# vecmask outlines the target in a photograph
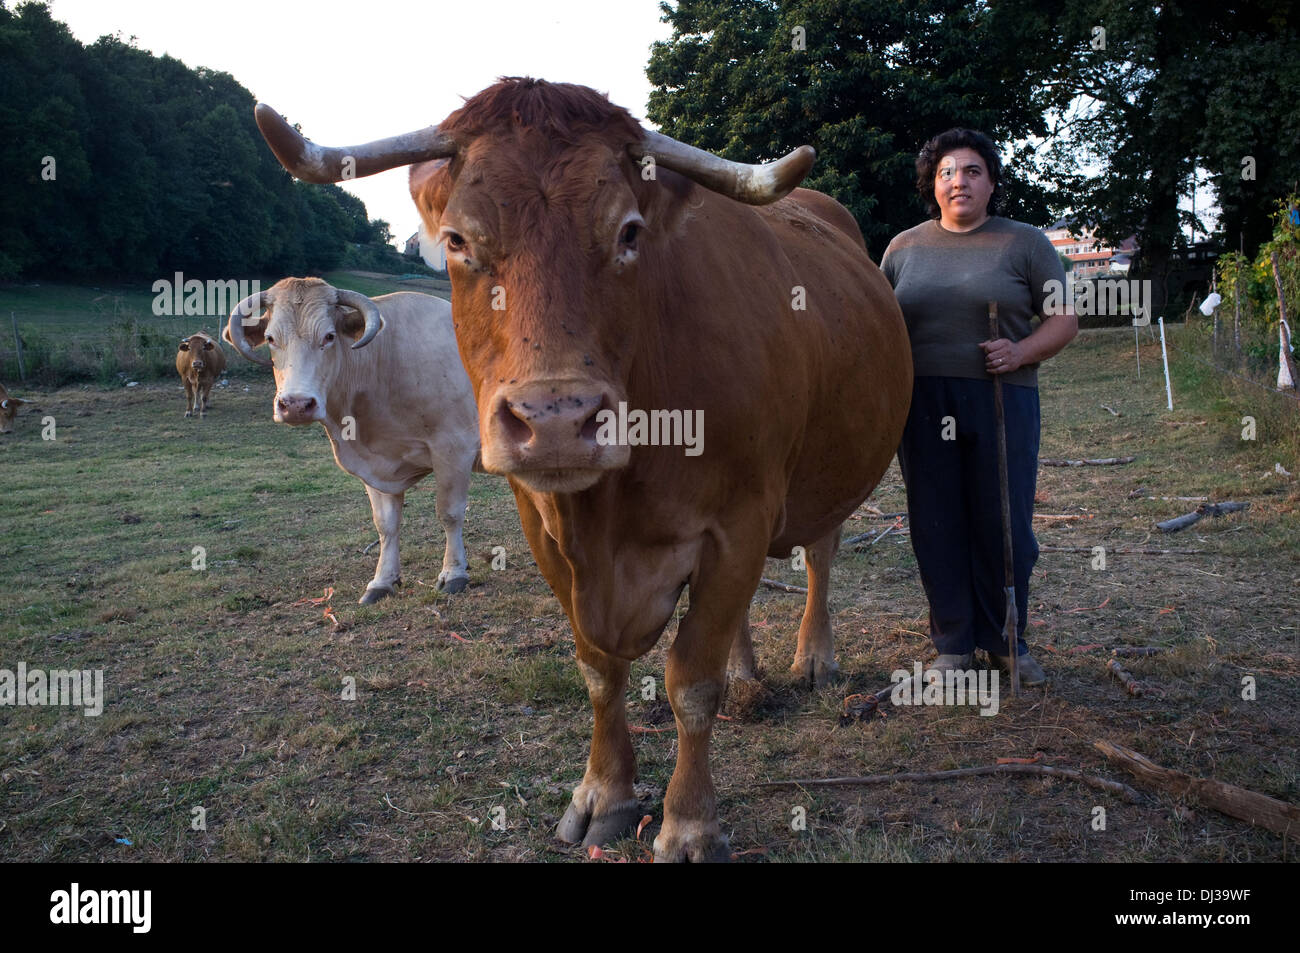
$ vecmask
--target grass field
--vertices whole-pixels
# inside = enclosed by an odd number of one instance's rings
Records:
[[[375,537],[361,483],[335,468],[323,432],[272,424],[270,375],[259,370],[215,390],[207,420],[186,420],[178,381],[34,391],[14,434],[2,437],[0,667],[103,669],[107,701],[99,718],[62,708],[0,708],[0,858],[25,861],[368,860],[583,860],[584,852],[553,840],[553,829],[583,771],[592,719],[564,614],[535,569],[504,481],[476,474],[465,532],[474,585],[459,597],[434,593],[443,544],[429,481],[407,496],[401,596],[367,608],[355,605],[376,560],[360,551]],[[1138,456],[1130,466],[1041,470],[1038,512],[1081,517],[1037,524],[1043,546],[1202,550],[1197,555],[1109,556],[1106,570],[1092,569],[1092,553],[1043,553],[1034,576],[1028,639],[1052,680],[984,718],[972,708],[892,708],[866,720],[841,720],[844,697],[888,686],[891,672],[929,658],[924,599],[909,543],[900,533],[837,559],[831,605],[842,679],[814,693],[788,675],[803,599],[763,587],[750,610],[766,694],[731,702],[713,737],[721,822],[740,861],[1246,861],[1295,859],[1296,844],[1195,803],[1153,793],[1134,804],[1066,780],[1004,776],[862,788],[758,790],[767,780],[941,770],[1042,753],[1047,763],[1131,783],[1091,746],[1100,738],[1131,746],[1160,764],[1300,803],[1299,491],[1300,455],[1300,416],[1286,399],[1230,383],[1175,350],[1174,412],[1165,411],[1158,347],[1144,338],[1141,381],[1135,379],[1132,333],[1088,331],[1042,373],[1044,457]],[[654,652],[633,664],[629,703],[644,811],[655,818],[640,838],[612,845],[608,859],[644,860],[656,832],[677,743],[661,680],[673,624]],[[1151,525],[1196,506],[1163,497],[1203,496],[1252,502],[1251,509],[1163,537]],[[1164,655],[1126,660],[1147,693],[1134,699],[1103,671],[1109,647],[1162,645]],[[886,513],[906,508],[896,466],[868,503]],[[862,507],[845,533],[887,526]],[[329,587],[341,632],[312,603]],[[769,561],[767,576],[801,583],[788,562]],[[1257,440],[1240,439],[1245,415],[1257,418]],[[505,547],[506,569],[488,567],[495,546]],[[794,808],[806,811],[806,831],[791,830]],[[657,685],[658,699],[641,698],[643,677]],[[54,418],[56,440],[42,440],[44,417]],[[1255,700],[1243,699],[1243,676],[1255,678]],[[356,700],[343,700],[344,679],[355,679]],[[1094,829],[1094,807],[1105,808],[1106,828]],[[207,568],[191,568],[200,545]]]

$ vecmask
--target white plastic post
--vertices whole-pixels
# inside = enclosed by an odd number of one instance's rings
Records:
[[[1165,334],[1165,327],[1163,321],[1163,317],[1159,317],[1159,322],[1161,338],[1162,356],[1163,361],[1166,386],[1167,402],[1167,409],[1173,411],[1172,395],[1167,354]]]

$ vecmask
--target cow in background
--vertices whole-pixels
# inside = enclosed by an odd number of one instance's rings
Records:
[[[0,434],[13,432],[13,422],[20,406],[33,402],[20,398],[10,396],[4,386],[0,383]]]
[[[219,343],[205,332],[200,331],[180,341],[176,359],[176,368],[185,386],[187,404],[184,416],[188,418],[195,412],[203,419],[209,404],[209,396],[212,386],[226,368],[226,356]]]
[[[446,549],[437,589],[456,594],[467,586],[469,578],[462,533],[470,479],[479,448],[477,414],[469,382],[459,357],[448,301],[428,295],[403,291],[374,298],[334,287],[319,278],[287,278],[239,303],[232,313],[222,336],[250,361],[272,365],[277,387],[272,419],[291,425],[323,424],[339,467],[365,483],[380,544],[378,567],[359,602],[367,605],[394,593],[400,580],[399,531],[405,491],[431,473],[436,479],[436,511],[446,535]],[[270,363],[253,349],[262,345],[269,347]]]

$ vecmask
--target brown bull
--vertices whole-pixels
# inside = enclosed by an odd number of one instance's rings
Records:
[[[350,149],[323,149],[302,139],[268,107],[258,106],[259,126],[282,163],[299,177],[324,182],[426,160],[411,171],[411,191],[428,229],[446,243],[459,348],[477,399],[484,466],[509,478],[532,551],[573,625],[578,659],[596,715],[588,768],[557,831],[564,840],[598,844],[620,835],[640,813],[633,791],[635,764],[624,708],[630,662],[653,648],[688,585],[690,605],[668,654],[666,683],[680,742],[655,850],[657,860],[725,859],[728,847],[717,820],[707,747],[728,676],[753,677],[747,611],[767,558],[804,545],[811,584],[793,668],[816,680],[835,668],[826,589],[840,524],[872,490],[892,459],[907,414],[912,374],[907,334],[891,288],[868,257],[853,217],[824,194],[793,189],[813,164],[807,146],[766,167],[731,163],[641,128],[626,112],[587,88],[510,78],[471,98],[439,127]]]
[[[191,417],[196,411],[201,418],[205,416],[209,403],[209,394],[214,383],[224,371],[226,366],[226,356],[218,342],[204,332],[199,331],[180,342],[176,358],[176,367],[185,386],[187,403],[185,417]]]

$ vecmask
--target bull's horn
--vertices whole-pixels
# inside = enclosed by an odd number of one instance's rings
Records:
[[[367,176],[397,167],[454,155],[458,150],[456,143],[433,126],[417,131],[348,148],[322,147],[306,139],[294,129],[270,106],[260,102],[255,109],[255,118],[260,131],[281,165],[298,179],[317,184],[335,183],[347,179]]]
[[[381,314],[371,299],[356,292],[336,288],[338,304],[357,309],[365,317],[365,325],[363,335],[352,345],[352,349],[358,349],[370,343],[383,327],[384,323]]]
[[[228,319],[225,336],[242,356],[255,363],[270,367],[272,362],[262,357],[253,350],[244,336],[243,321],[263,307],[267,291],[260,291],[245,298],[234,307]]]
[[[709,189],[747,204],[758,205],[771,203],[785,196],[799,184],[812,168],[817,153],[811,146],[801,146],[781,159],[761,165],[754,165],[730,161],[656,132],[646,131],[640,145],[628,148],[634,157],[652,156],[656,163],[684,175]]]

